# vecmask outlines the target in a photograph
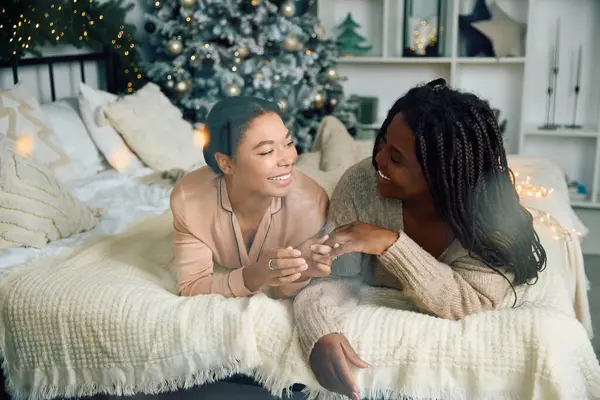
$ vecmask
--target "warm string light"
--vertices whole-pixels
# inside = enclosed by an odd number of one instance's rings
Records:
[[[554,240],[559,240],[563,239],[571,241],[573,236],[581,236],[581,232],[579,232],[575,229],[570,230],[566,229],[553,217],[549,213],[545,213],[534,208],[529,208],[527,208],[533,217],[534,222],[543,225],[552,232],[552,236]],[[552,188],[548,189],[542,186],[532,185],[530,176],[525,176],[524,179],[518,180],[520,174],[517,172],[513,172],[515,189],[520,198],[546,198],[552,194],[553,190]]]
[[[517,178],[519,178],[519,173],[515,171],[514,175],[515,179],[515,188],[520,198],[527,197],[546,198],[553,192],[553,188],[547,189],[541,186],[536,186],[531,184],[531,180],[530,176],[526,176],[524,180],[518,181]]]
[[[8,43],[15,43],[10,50],[16,58],[20,57],[40,42],[40,38],[34,38],[26,33],[30,29],[42,29],[41,35],[58,42],[62,40],[73,41],[71,40],[85,41],[91,38],[89,32],[95,29],[98,21],[104,21],[104,15],[100,14],[94,20],[94,12],[100,11],[96,8],[90,8],[84,4],[80,6],[77,1],[73,0],[74,8],[69,9],[66,4],[52,4],[37,17],[45,20],[35,22],[31,20],[36,18],[36,8],[30,5],[27,13],[18,14],[12,24],[12,35],[9,35]],[[113,47],[123,61],[124,68],[136,66],[135,57],[133,38],[130,33],[125,31],[125,26],[121,25],[116,38],[112,40]],[[65,31],[67,35],[72,27],[64,26],[59,22],[65,19],[75,18],[82,21],[82,26],[77,21],[76,25],[81,27],[81,33],[73,38],[65,39]],[[129,93],[133,91],[132,85],[134,81],[143,79],[141,74],[136,67],[134,73],[124,73]],[[1,13],[6,15],[6,8],[2,8]],[[89,0],[89,4],[93,4],[94,0]],[[5,26],[1,23],[0,29]],[[106,28],[100,25],[99,29]]]

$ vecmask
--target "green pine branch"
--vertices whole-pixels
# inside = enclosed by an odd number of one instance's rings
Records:
[[[11,4],[0,6],[0,25],[7,28],[2,30],[4,37],[0,37],[0,59],[5,62],[16,62],[27,55],[41,56],[40,48],[47,44],[54,45],[69,44],[78,47],[95,47],[102,46],[116,55],[117,87],[120,91],[131,92],[141,85],[143,81],[139,64],[140,56],[137,43],[134,38],[135,26],[125,23],[125,17],[134,5],[132,4],[125,5],[123,0],[56,0],[51,3],[43,0],[26,1],[12,0]]]

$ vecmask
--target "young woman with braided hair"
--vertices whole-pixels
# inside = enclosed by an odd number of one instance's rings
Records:
[[[337,258],[332,265],[332,277],[314,281],[296,297],[294,307],[302,345],[318,380],[327,389],[358,399],[357,389],[349,369],[350,364],[360,368],[367,367],[341,333],[345,316],[358,302],[360,283],[401,289],[412,301],[417,310],[447,319],[461,319],[469,314],[494,309],[511,289],[516,297],[513,286],[534,282],[546,263],[546,254],[533,227],[532,215],[521,205],[513,184],[496,118],[488,103],[473,95],[448,88],[443,78],[412,89],[393,105],[376,138],[372,159],[367,159],[350,168],[340,180],[331,199],[327,227],[332,233],[328,242],[315,246],[314,251]]]

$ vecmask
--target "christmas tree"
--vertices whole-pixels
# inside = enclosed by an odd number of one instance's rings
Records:
[[[125,4],[123,0],[88,0],[84,1],[58,0],[51,2],[44,0],[35,0],[29,1],[13,0],[9,2],[4,2],[0,8],[0,32],[8,36],[0,40],[0,60],[12,64],[29,54],[41,57],[40,47],[47,44],[58,45],[70,44],[79,47],[103,47],[114,54],[117,91],[131,93],[145,82],[138,64],[140,58],[134,37],[135,27],[125,22],[126,16],[134,4]]]
[[[369,52],[371,50],[372,46],[359,45],[367,40],[364,37],[357,33],[356,29],[361,27],[352,18],[351,14],[348,12],[346,19],[337,27],[341,32],[338,37],[337,41],[340,51],[343,56],[353,56],[362,55]]]
[[[155,51],[154,57],[145,67],[145,73],[151,80],[160,85],[173,102],[183,111],[185,117],[195,123],[203,123],[213,104],[226,96],[251,95],[275,101],[279,104],[284,121],[292,133],[299,151],[309,151],[322,116],[334,114],[353,132],[356,122],[353,103],[344,96],[342,82],[336,68],[336,60],[340,53],[335,41],[324,38],[324,29],[315,16],[309,13],[297,15],[296,3],[291,0],[276,3],[265,0],[232,0],[225,2],[218,0],[153,0],[151,12],[146,15],[145,30],[150,33],[150,42]]]

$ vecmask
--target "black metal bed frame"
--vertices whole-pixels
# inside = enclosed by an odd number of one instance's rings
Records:
[[[81,82],[86,82],[85,65],[85,61],[96,61],[103,62],[105,68],[106,88],[107,92],[116,93],[116,75],[114,65],[114,55],[108,49],[101,52],[54,56],[31,58],[27,58],[10,62],[0,62],[0,68],[12,68],[13,81],[15,85],[19,82],[19,68],[25,66],[33,66],[48,65],[48,71],[52,102],[56,100],[54,69],[54,64],[66,64],[79,63]]]

